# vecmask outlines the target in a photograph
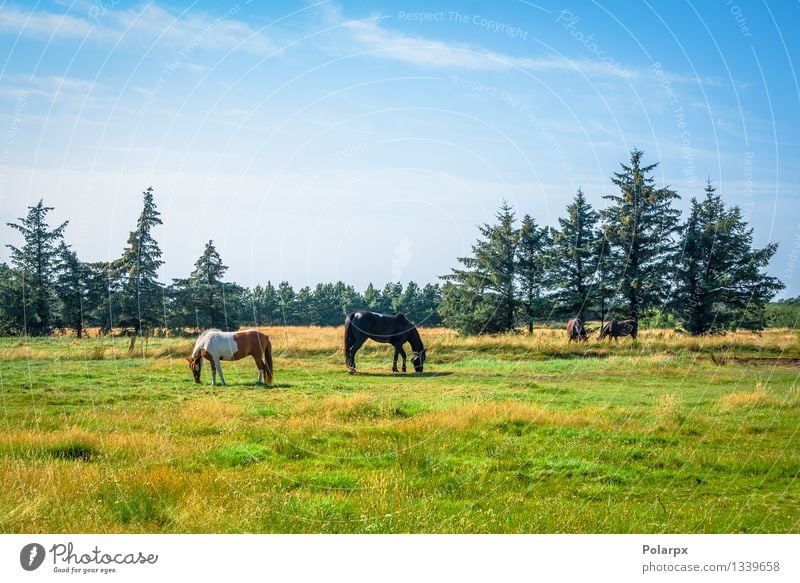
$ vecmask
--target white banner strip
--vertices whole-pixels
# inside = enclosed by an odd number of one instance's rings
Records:
[[[587,581],[800,581],[800,535],[0,535],[0,581],[107,581],[115,583],[149,581],[224,580],[359,582],[528,581],[580,580]]]

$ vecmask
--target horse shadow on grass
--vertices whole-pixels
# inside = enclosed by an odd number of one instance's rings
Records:
[[[288,383],[275,383],[270,385],[260,384],[253,382],[246,382],[242,383],[231,383],[224,385],[207,386],[210,390],[215,388],[222,389],[233,388],[240,389],[263,390],[293,388],[295,385]]]
[[[438,372],[406,373],[399,373],[389,372],[385,373],[369,372],[362,372],[358,371],[354,376],[377,377],[410,378],[430,378],[444,376],[449,376],[453,374],[452,372]]]

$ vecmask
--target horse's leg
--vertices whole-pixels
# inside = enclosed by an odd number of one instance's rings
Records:
[[[218,358],[215,358],[215,363],[219,373],[221,386],[225,386],[226,385],[223,374],[220,361]]]
[[[212,372],[212,379],[211,386],[215,386],[216,384],[217,367],[213,358],[210,359],[210,364]]]
[[[350,374],[354,374],[356,371],[356,366],[355,355],[357,351],[363,345],[367,338],[366,336],[360,338],[356,338],[355,342],[351,347],[349,351],[350,362],[349,371]]]
[[[263,360],[258,352],[252,354],[252,355],[258,369],[258,377],[257,384],[263,384],[261,379],[265,377],[265,366]]]
[[[402,367],[401,369],[403,373],[407,372],[406,363],[407,357],[406,353],[403,348],[401,344],[400,346],[397,347],[397,352],[398,350],[400,354],[402,359]]]
[[[394,346],[395,350],[394,352],[393,359],[392,372],[396,373],[397,372],[398,372],[397,364],[398,358],[401,348],[398,346]]]

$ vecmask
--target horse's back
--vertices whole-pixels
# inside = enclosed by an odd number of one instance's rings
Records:
[[[234,332],[233,336],[238,348],[237,355],[237,359],[247,355],[263,354],[269,342],[268,336],[257,330],[251,329]]]
[[[369,338],[378,342],[390,342],[392,338],[404,333],[412,326],[403,313],[385,314],[364,310],[357,310],[346,317],[346,324]]]

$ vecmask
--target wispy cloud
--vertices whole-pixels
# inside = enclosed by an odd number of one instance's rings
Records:
[[[7,75],[3,78],[3,83],[0,87],[0,98],[12,99],[22,95],[40,98],[48,102],[93,105],[96,101],[98,90],[103,87],[96,83],[77,78],[70,78],[61,76]]]
[[[653,70],[615,63],[611,64],[601,59],[576,58],[568,55],[558,54],[543,56],[519,56],[489,50],[474,44],[456,43],[420,36],[410,35],[386,25],[391,17],[378,15],[362,20],[349,19],[342,14],[341,8],[334,4],[328,4],[323,10],[327,24],[335,24],[347,33],[344,43],[337,44],[332,49],[341,52],[363,52],[375,58],[387,59],[421,67],[455,69],[478,71],[499,71],[517,69],[533,72],[561,72],[584,75],[588,77],[630,81],[653,78]],[[721,78],[664,71],[665,76],[671,83],[719,87],[723,85]]]
[[[87,19],[64,14],[59,14],[43,11],[26,11],[13,6],[4,6],[0,14],[0,31],[46,40],[50,38],[84,38],[94,29],[92,23]]]
[[[81,15],[74,11],[61,14],[43,10],[27,10],[14,6],[6,6],[0,13],[0,32],[48,41],[52,39],[87,39],[106,44],[119,43],[123,46],[161,44],[177,48],[191,46],[200,50],[228,51],[235,49],[253,54],[264,55],[274,52],[277,45],[261,29],[255,28],[244,21],[241,7],[237,4],[221,15],[214,15],[196,11],[178,13],[153,3],[129,9],[113,8],[94,13],[91,8]]]
[[[347,33],[354,46],[347,48],[371,53],[375,57],[398,61],[413,65],[431,68],[451,68],[481,71],[498,71],[516,68],[534,72],[558,71],[580,73],[590,76],[625,78],[638,77],[638,72],[633,69],[609,66],[601,62],[557,56],[549,57],[522,57],[491,51],[479,46],[449,43],[444,41],[406,34],[383,26],[384,16],[363,20],[348,20],[335,11],[328,14],[341,18],[341,26]]]

